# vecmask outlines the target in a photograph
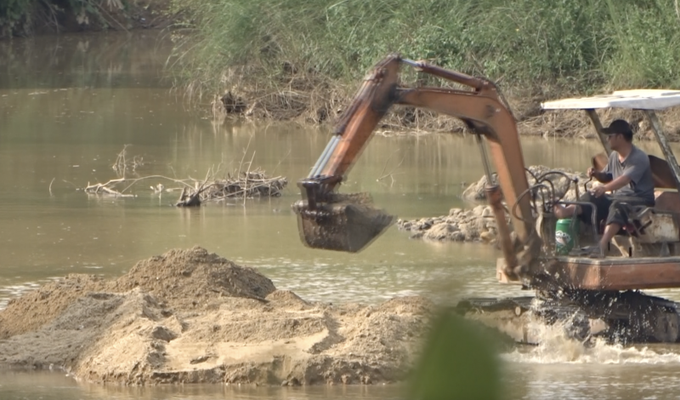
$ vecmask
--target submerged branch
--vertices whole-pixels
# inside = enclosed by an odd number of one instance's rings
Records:
[[[184,179],[176,179],[160,175],[153,175],[133,179],[119,178],[110,180],[104,183],[89,184],[84,190],[88,194],[104,196],[121,197],[136,197],[129,191],[139,182],[151,179],[161,179],[176,184],[175,188],[167,188],[159,182],[156,186],[149,186],[153,193],[159,194],[181,190],[177,206],[197,206],[206,201],[220,201],[235,198],[275,197],[279,196],[288,183],[286,178],[282,176],[268,177],[263,170],[257,170],[238,173],[234,176],[228,173],[224,178],[217,177],[217,172],[210,171],[202,182],[192,178]]]
[[[85,193],[92,195],[118,197],[136,197],[130,190],[139,182],[151,179],[158,179],[173,183],[175,187],[168,188],[162,183],[158,183],[149,187],[153,193],[159,196],[166,192],[180,191],[180,196],[175,205],[184,207],[193,206],[198,206],[207,201],[221,201],[233,198],[240,198],[244,199],[258,197],[278,197],[287,184],[287,179],[281,176],[269,177],[260,169],[251,170],[255,152],[248,163],[247,168],[243,173],[244,160],[247,153],[246,148],[235,176],[222,172],[222,164],[208,169],[202,181],[194,178],[180,179],[171,178],[163,175],[153,175],[130,178],[126,178],[126,172],[131,171],[136,174],[136,168],[142,166],[141,157],[134,156],[131,163],[126,156],[129,145],[125,145],[122,150],[117,156],[112,168],[119,177],[104,183],[89,184],[84,189]]]

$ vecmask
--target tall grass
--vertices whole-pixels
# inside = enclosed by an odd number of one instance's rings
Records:
[[[371,0],[280,0],[276,2],[259,0],[173,0],[174,9],[186,15],[182,25],[191,39],[177,50],[179,65],[184,66],[184,79],[215,89],[229,86],[234,67],[257,66],[249,80],[265,84],[282,71],[282,65],[293,66],[298,70],[315,71],[335,80],[356,80],[375,62],[389,52],[399,52],[408,57],[430,60],[445,67],[502,81],[505,86],[526,87],[549,83],[580,91],[591,91],[606,85],[655,87],[678,85],[680,21],[674,0]]]
[[[612,55],[603,62],[603,69],[607,72],[607,76],[614,85],[650,87],[680,87],[680,6],[677,0],[649,0],[645,1],[627,0],[607,0],[612,32],[613,50]]]

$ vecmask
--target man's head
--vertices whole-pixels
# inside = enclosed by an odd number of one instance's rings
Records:
[[[602,129],[602,133],[608,135],[608,141],[612,149],[613,150],[617,150],[622,148],[622,146],[627,146],[631,144],[633,137],[633,132],[631,127],[626,120],[618,119],[612,122],[608,127]]]

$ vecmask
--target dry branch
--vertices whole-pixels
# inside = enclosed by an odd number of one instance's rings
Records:
[[[123,197],[134,197],[134,194],[129,193],[133,186],[141,181],[153,179],[161,179],[178,185],[172,188],[167,188],[161,183],[149,187],[153,192],[160,195],[167,192],[182,191],[176,206],[197,206],[206,201],[221,201],[234,198],[279,197],[287,184],[287,179],[281,176],[271,177],[266,176],[265,171],[259,170],[237,173],[233,176],[228,173],[225,178],[216,178],[217,173],[208,173],[205,179],[201,181],[192,178],[181,180],[159,175],[154,175],[132,179],[120,178],[110,180],[104,183],[89,184],[84,190],[88,194],[104,196]]]
[[[126,159],[127,149],[130,145],[126,144],[118,155],[112,167],[118,177],[125,178],[128,170],[129,170],[134,174],[136,173],[136,169],[144,165],[143,157],[139,156],[135,156],[130,160]]]
[[[121,192],[114,189],[118,184],[125,182],[125,178],[120,178],[118,179],[114,179],[102,184],[103,183],[98,183],[90,185],[88,181],[88,186],[84,190],[87,194],[101,195],[105,195],[117,197],[135,197],[131,194],[124,194]]]
[[[233,177],[229,173],[225,179],[212,179],[210,183],[206,180],[194,189],[187,188],[183,191],[176,206],[197,206],[206,201],[221,201],[236,198],[243,199],[261,197],[278,197],[287,184],[287,179],[281,176],[271,177],[267,177],[264,171],[258,170],[252,171],[242,172]]]
[[[237,171],[233,174],[220,172],[220,166],[208,170],[203,180],[198,180],[190,177],[186,179],[175,179],[160,175],[155,175],[133,178],[126,178],[126,172],[131,171],[136,174],[135,169],[139,166],[143,165],[141,157],[134,157],[131,162],[127,155],[127,149],[130,145],[125,145],[122,150],[117,156],[112,168],[119,177],[104,183],[88,184],[84,191],[92,195],[120,197],[136,197],[130,193],[132,187],[141,181],[153,179],[159,179],[174,183],[176,187],[168,188],[162,183],[157,183],[149,187],[153,193],[159,196],[166,192],[180,191],[180,196],[175,205],[184,207],[198,206],[207,201],[221,201],[233,198],[240,198],[244,199],[259,197],[278,197],[287,184],[287,179],[281,176],[269,177],[261,169],[250,171],[255,154],[254,152],[245,172],[242,171],[247,150],[245,150]]]

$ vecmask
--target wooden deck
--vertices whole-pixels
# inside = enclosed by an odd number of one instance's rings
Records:
[[[561,285],[575,289],[600,290],[619,290],[665,288],[680,288],[680,256],[657,258],[646,257],[642,258],[615,258],[593,259],[581,257],[556,257],[556,261],[545,268]]]

